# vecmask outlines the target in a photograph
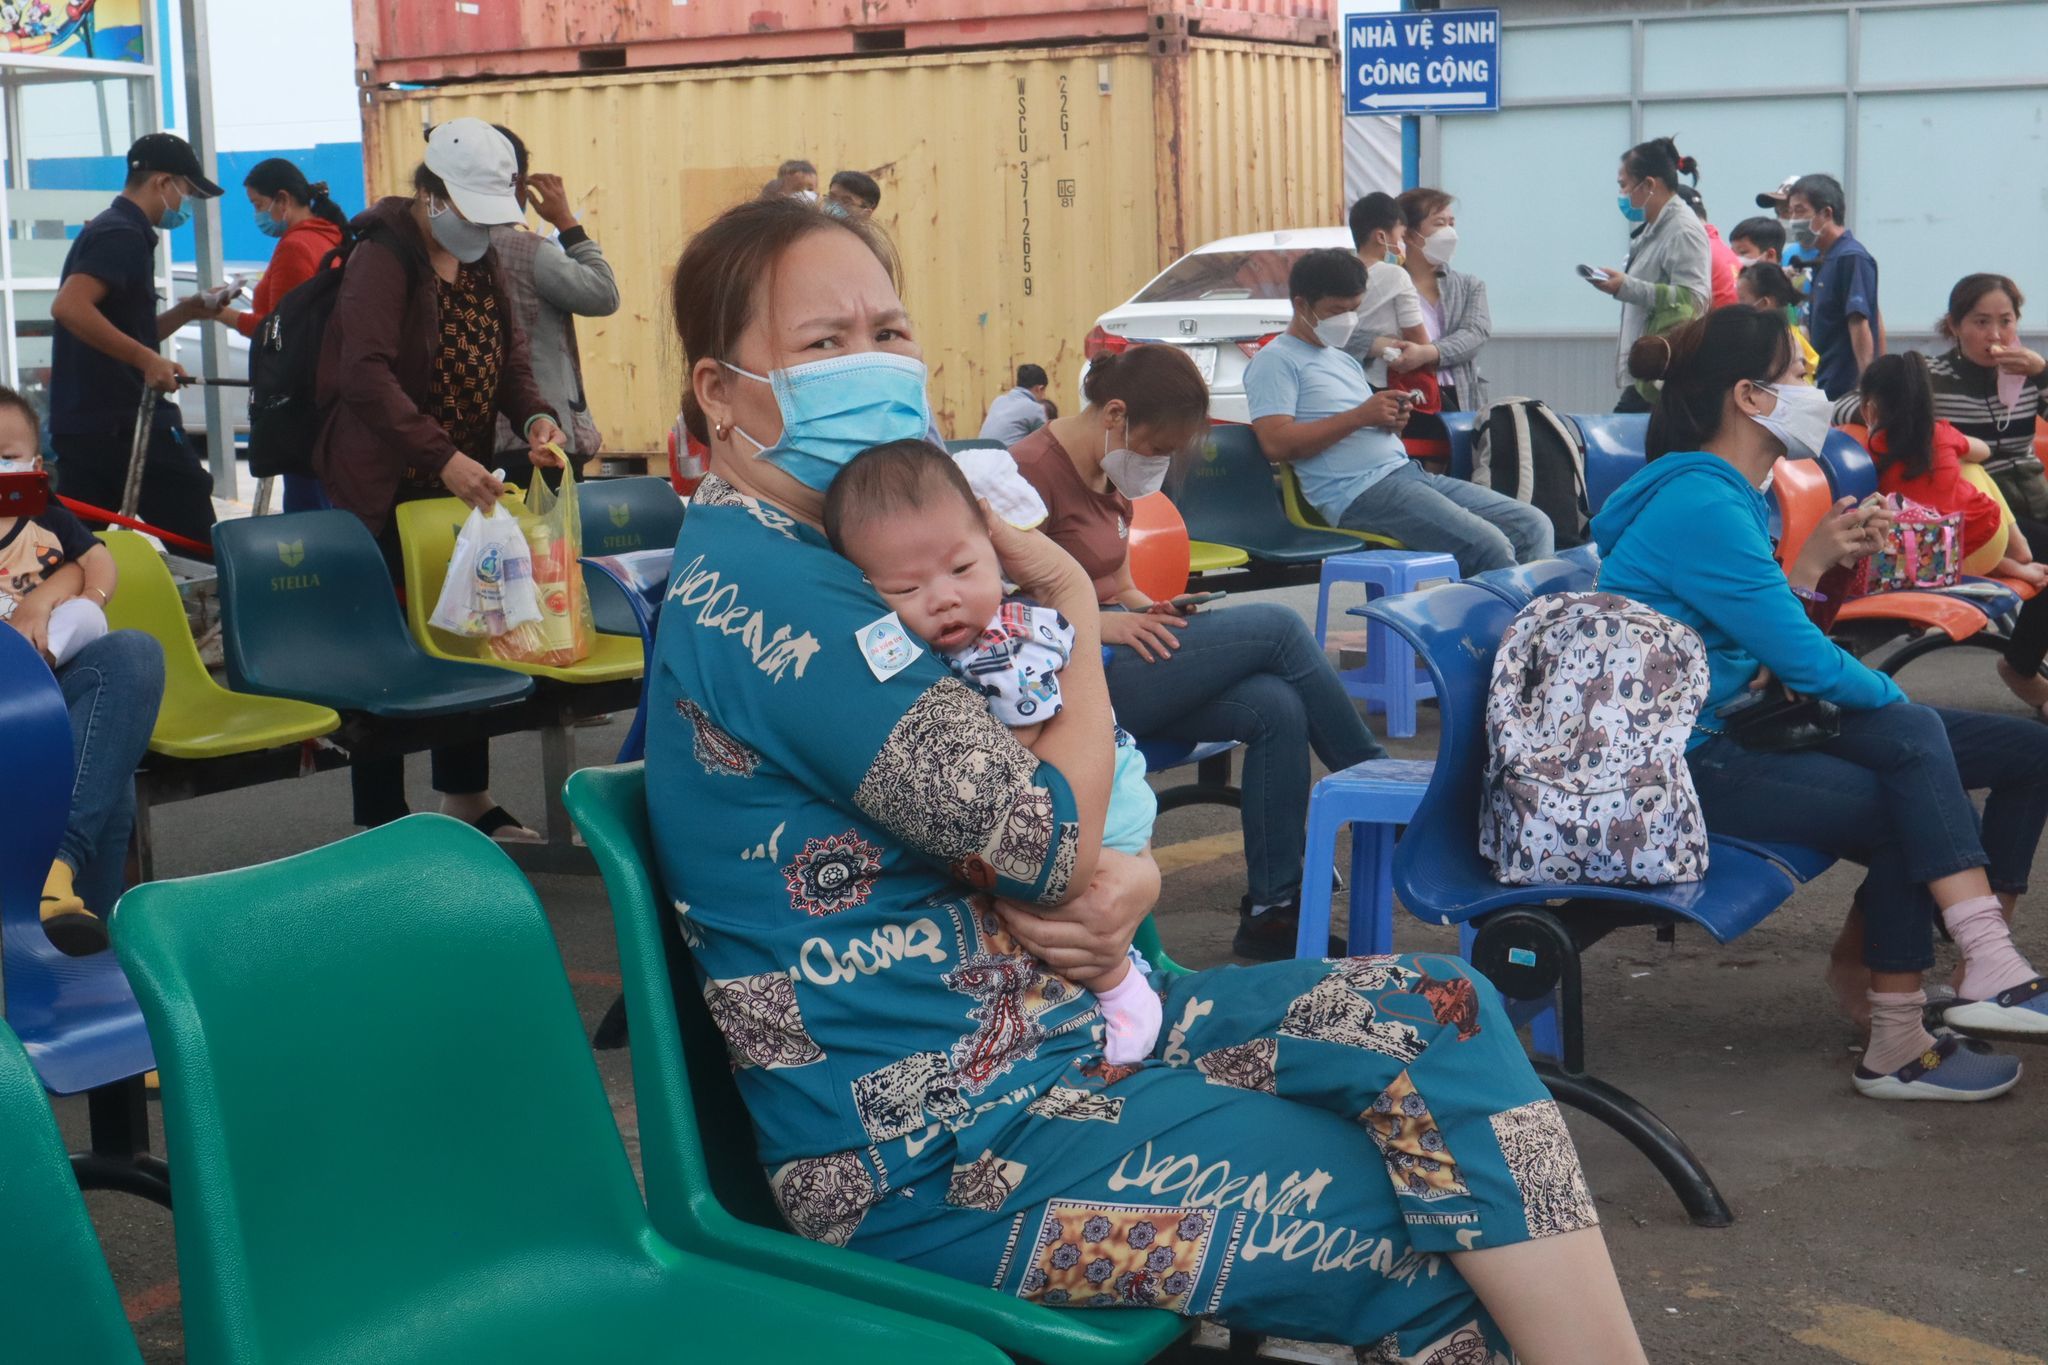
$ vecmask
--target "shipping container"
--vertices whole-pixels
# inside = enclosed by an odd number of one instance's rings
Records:
[[[359,72],[364,84],[433,83],[470,78],[810,59],[883,52],[975,48],[1023,49],[1054,43],[1201,37],[1301,44],[1326,43],[1332,30],[1334,0],[750,0],[661,3],[614,0],[354,0]]]
[[[687,235],[728,206],[756,195],[784,158],[808,157],[826,177],[843,168],[869,172],[883,188],[877,219],[892,234],[905,264],[905,295],[933,376],[932,404],[948,434],[971,435],[1020,362],[1046,366],[1063,409],[1071,403],[1092,323],[1190,247],[1231,234],[1341,222],[1338,75],[1329,49],[1190,40],[1161,55],[1153,43],[536,80],[375,94],[366,109],[365,148],[371,194],[404,193],[430,123],[470,115],[512,126],[531,147],[534,169],[563,174],[573,202],[616,270],[624,301],[615,317],[578,322],[590,406],[613,449],[658,451],[677,410],[682,370],[667,303],[671,271]]]

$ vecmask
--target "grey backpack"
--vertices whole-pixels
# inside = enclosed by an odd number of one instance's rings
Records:
[[[1685,749],[1710,684],[1705,648],[1696,631],[1629,599],[1597,592],[1552,594],[1535,599],[1513,620],[1496,653],[1486,712],[1489,752],[1480,811],[1479,847],[1503,883],[1514,885],[1581,883],[1655,885],[1699,880],[1708,870],[1708,843],[1702,811],[1685,760]]]

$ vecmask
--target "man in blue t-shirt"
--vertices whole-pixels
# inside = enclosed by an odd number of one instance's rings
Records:
[[[1802,177],[1792,186],[1788,201],[1791,233],[1799,243],[1819,250],[1807,293],[1806,315],[1809,340],[1820,356],[1815,382],[1832,399],[1839,399],[1856,388],[1863,372],[1882,349],[1882,324],[1878,301],[1878,268],[1875,259],[1845,226],[1846,202],[1842,185],[1832,176],[1818,174]]]
[[[1244,379],[1252,426],[1268,459],[1294,468],[1304,496],[1331,525],[1388,536],[1413,549],[1454,554],[1462,576],[1550,556],[1554,547],[1554,528],[1536,508],[1473,483],[1428,473],[1411,461],[1396,434],[1407,421],[1410,394],[1394,389],[1374,395],[1358,361],[1342,349],[1356,323],[1367,274],[1357,254],[1336,248],[1305,252],[1291,268],[1289,286],[1295,314],[1288,329],[1254,356]]]
[[[155,265],[158,230],[179,227],[189,219],[188,200],[217,197],[222,189],[204,176],[192,146],[175,135],[157,132],[135,140],[128,152],[125,187],[108,208],[88,222],[68,250],[51,310],[53,329],[48,425],[61,493],[99,508],[120,510],[143,387],[174,394],[184,371],[160,351],[161,342],[186,323],[214,316],[221,301],[198,294],[159,314]],[[184,438],[176,404],[160,397],[153,406],[138,514],[150,524],[205,543],[214,520],[211,476]]]

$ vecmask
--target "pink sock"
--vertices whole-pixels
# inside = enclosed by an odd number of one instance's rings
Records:
[[[1942,911],[1944,923],[1963,957],[1964,975],[1958,992],[1963,999],[1984,1000],[2031,980],[2038,974],[2014,945],[1997,897],[1987,896],[1960,902]]]
[[[1116,985],[1097,994],[1106,1022],[1105,1059],[1113,1065],[1133,1065],[1149,1057],[1161,1029],[1162,1003],[1143,974],[1133,966]]]
[[[1882,1075],[1898,1070],[1934,1046],[1935,1040],[1924,1028],[1923,1014],[1926,998],[1923,990],[1895,993],[1871,991],[1866,994],[1871,1006],[1870,1040],[1863,1055],[1862,1064],[1869,1071]]]

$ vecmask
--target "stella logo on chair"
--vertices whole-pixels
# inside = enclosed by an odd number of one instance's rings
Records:
[[[626,503],[611,504],[608,510],[612,524],[623,529],[627,525],[630,519],[631,511],[630,504]]]
[[[317,574],[273,576],[269,581],[270,590],[274,592],[298,590],[320,586]],[[280,561],[288,568],[295,568],[302,563],[304,557],[303,540],[277,541],[277,551]]]

